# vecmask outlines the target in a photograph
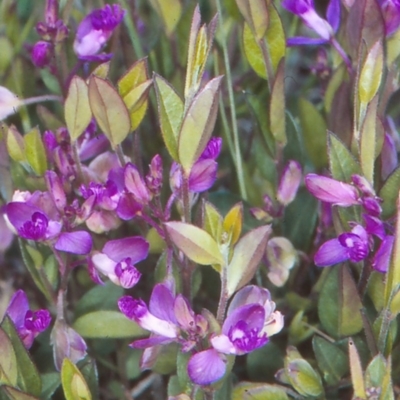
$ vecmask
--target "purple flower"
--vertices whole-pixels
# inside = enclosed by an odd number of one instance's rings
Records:
[[[396,32],[400,25],[400,0],[379,0],[385,24],[385,28],[386,36],[390,36]]]
[[[385,132],[383,145],[381,155],[381,170],[382,180],[386,180],[390,174],[394,171],[398,164],[398,158],[396,146],[393,137],[389,134]]]
[[[221,150],[222,142],[222,138],[211,138],[202,154],[192,167],[189,177],[189,190],[193,193],[198,193],[203,192],[211,188],[217,177],[218,164],[215,160],[218,156]],[[173,192],[179,192],[182,186],[182,175],[181,168],[178,164],[174,162],[171,167],[170,174],[170,185]]]
[[[138,237],[129,237],[110,241],[106,243],[101,252],[96,253],[91,257],[91,261],[97,270],[108,277],[114,284],[121,286],[125,288],[130,288],[137,284],[141,276],[140,272],[136,269],[135,264],[140,261],[146,258],[148,254],[149,245],[147,241],[141,237],[137,236]]]
[[[44,41],[39,41],[33,46],[31,54],[33,64],[37,67],[42,68],[46,67],[50,62],[52,54],[52,44],[48,42]]]
[[[382,273],[386,273],[388,271],[394,242],[394,236],[390,235],[387,235],[382,242],[374,257],[372,261],[372,267],[377,271]]]
[[[322,267],[333,265],[348,260],[354,262],[358,262],[366,258],[369,252],[369,248],[368,235],[365,229],[360,225],[356,225],[350,232],[339,235],[338,238],[332,239],[324,243],[317,252],[314,257],[314,261],[317,266]]]
[[[163,181],[163,168],[161,156],[157,154],[151,161],[149,173],[145,176],[147,186],[152,193],[156,196],[159,196]]]
[[[54,243],[55,249],[75,254],[86,254],[90,252],[92,245],[92,239],[89,233],[85,231],[62,232],[62,223],[57,219],[56,208],[48,193],[36,192],[26,202],[16,201],[8,203],[6,207],[6,211],[8,219],[20,237],[30,240]],[[35,204],[39,204],[42,208],[40,208]]]
[[[294,199],[297,193],[298,188],[301,182],[302,177],[302,173],[300,164],[296,161],[290,160],[285,167],[282,175],[280,181],[277,194],[277,198],[280,203],[285,206],[291,203]]]
[[[314,174],[307,174],[305,178],[305,183],[308,190],[318,199],[325,202],[345,207],[359,204],[359,195],[356,188],[346,183],[342,182],[326,177]]]
[[[300,37],[291,38],[287,41],[289,46],[293,45],[312,44],[321,44],[330,41],[334,34],[334,33],[338,28],[340,20],[340,0],[331,0],[327,10],[327,21],[319,16],[316,12],[313,0],[285,0],[281,3],[284,8],[300,17],[306,25],[317,33],[320,37],[320,39]]]
[[[125,178],[125,186],[129,193],[131,193],[137,202],[141,204],[147,204],[151,199],[151,194],[148,189],[145,182],[142,178],[137,168],[132,163],[128,163],[125,168],[124,176]]]
[[[182,350],[186,352],[192,349],[205,335],[208,329],[208,324],[203,316],[195,314],[191,308],[187,300],[181,295],[174,296],[171,289],[165,284],[157,284],[153,289],[148,308],[146,304],[140,299],[134,299],[129,296],[125,296],[120,299],[118,303],[120,309],[128,318],[134,320],[143,328],[153,333],[148,339],[138,340],[134,341],[131,346],[137,348],[146,348],[175,341],[182,345]]]
[[[198,353],[192,356],[188,364],[188,372],[189,376],[194,383],[201,385],[208,385],[220,379],[225,374],[226,364],[226,359],[225,354],[240,355],[248,353],[262,346],[268,342],[269,336],[279,332],[283,326],[283,317],[280,312],[275,311],[275,304],[271,299],[269,290],[252,285],[240,289],[233,298],[227,312],[227,317],[223,325],[221,334],[212,336],[210,341],[213,348]]]
[[[26,348],[28,349],[32,346],[34,338],[40,333],[47,329],[51,321],[51,317],[49,311],[44,309],[36,311],[29,310],[29,305],[27,297],[23,290],[18,290],[13,296],[6,311],[6,315],[8,315],[12,321],[18,333]]]
[[[98,60],[99,56],[96,56],[106,43],[115,29],[121,22],[125,13],[125,12],[117,3],[112,5],[107,5],[103,8],[94,10],[82,20],[78,28],[74,44],[74,50],[78,57],[83,60],[90,61]],[[111,57],[111,55],[99,55],[102,59]]]

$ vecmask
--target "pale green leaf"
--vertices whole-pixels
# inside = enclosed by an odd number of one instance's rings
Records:
[[[236,0],[236,3],[240,11],[246,22],[251,28],[253,34],[257,40],[261,40],[264,36],[268,27],[269,22],[269,18],[267,7],[267,0]]]
[[[236,290],[237,290],[244,286],[252,279],[256,271],[258,265],[264,253],[271,230],[271,226],[262,226],[251,231],[241,238],[235,247],[232,258],[226,270],[227,292],[229,298]]]
[[[234,387],[233,392],[232,400],[287,400],[289,399],[284,389],[269,384],[253,383],[242,382]]]
[[[86,338],[126,338],[139,337],[144,335],[147,333],[133,321],[130,320],[120,312],[116,311],[109,311],[101,310],[91,312],[80,317],[74,322],[73,327],[80,335]]]
[[[38,176],[42,176],[46,172],[47,168],[47,158],[46,153],[39,129],[37,128],[38,127],[34,128],[24,136],[25,152],[26,158],[33,170]]]
[[[66,400],[91,400],[92,398],[90,391],[86,382],[82,374],[77,367],[67,357],[63,361],[61,371],[61,380],[64,393]]]
[[[365,61],[362,67],[361,72],[359,77],[358,88],[358,94],[360,103],[365,107],[373,98],[376,94],[379,88],[381,82],[383,71],[383,47],[381,41],[379,40],[372,46],[368,53]]]
[[[120,144],[128,135],[131,129],[131,126],[129,113],[121,97],[114,87],[107,81],[101,78],[92,75],[89,82],[89,96],[90,106],[94,116],[100,128],[109,140],[113,148]]]
[[[224,260],[217,243],[209,233],[191,224],[180,222],[169,222],[165,224],[169,235],[174,244],[190,259],[199,264],[204,265],[218,264],[222,265],[224,264]]]
[[[24,140],[22,136],[18,131],[14,125],[11,125],[7,131],[6,140],[7,150],[9,155],[14,161],[21,162],[25,161],[26,158],[25,153],[25,145]]]
[[[128,70],[119,80],[117,84],[118,90],[120,94],[123,98],[129,94],[130,92],[141,84],[145,82],[149,79],[148,73],[147,62],[147,58],[142,58],[134,63]]]
[[[150,0],[150,3],[159,15],[163,22],[164,28],[168,37],[173,33],[176,26],[179,21],[182,12],[182,8],[180,0]]]
[[[16,385],[18,377],[18,367],[16,355],[11,341],[4,330],[0,327],[0,385],[4,384],[14,386]]]
[[[270,116],[270,129],[271,133],[277,142],[283,147],[287,144],[286,130],[286,126],[285,122],[286,120],[285,109],[285,84],[284,57],[280,63],[275,76],[271,91],[269,112]]]
[[[86,82],[78,76],[74,76],[71,81],[64,107],[65,120],[72,142],[76,141],[85,130],[90,122],[92,117],[89,101],[88,88]]]
[[[178,162],[178,140],[179,130],[183,116],[184,105],[182,100],[173,88],[165,79],[155,73],[153,78],[157,96],[158,107],[160,124],[161,130],[165,144],[169,153],[174,160]]]
[[[221,76],[211,80],[193,99],[188,108],[184,116],[179,134],[178,145],[178,149],[179,161],[188,176],[193,165],[197,160],[205,148],[211,136],[215,123],[218,111],[218,95],[222,77]]]
[[[360,399],[366,399],[364,380],[363,375],[362,366],[359,354],[354,341],[350,338],[348,342],[348,347],[350,364],[351,378],[354,392],[354,396]]]

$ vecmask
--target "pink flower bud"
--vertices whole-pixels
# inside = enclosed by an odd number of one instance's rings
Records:
[[[341,206],[346,207],[359,204],[357,190],[352,186],[346,183],[335,180],[334,179],[314,174],[308,174],[305,179],[305,183],[308,190],[319,200]]]
[[[285,206],[292,202],[295,197],[302,178],[302,173],[300,164],[296,161],[291,160],[285,167],[280,181],[277,194],[277,198],[280,203]]]
[[[33,47],[31,55],[33,64],[37,67],[42,68],[43,68],[49,65],[51,59],[52,53],[52,44],[48,42],[44,41],[38,41]]]

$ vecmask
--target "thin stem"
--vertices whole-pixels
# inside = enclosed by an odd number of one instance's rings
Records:
[[[134,21],[133,20],[131,12],[129,12],[131,9],[126,0],[121,0],[124,9],[130,10],[125,14],[124,21],[124,22],[128,32],[128,35],[132,44],[134,50],[138,59],[142,58],[144,57],[144,53],[140,42],[139,36],[136,30]]]
[[[346,65],[350,77],[353,71],[351,61],[344,50],[339,43],[334,37],[333,39],[332,37],[331,42],[333,46],[339,54],[343,60]]]
[[[115,150],[116,153],[121,166],[121,167],[125,167],[126,162],[125,161],[124,153],[123,152],[122,147],[119,143],[119,145],[116,145]]]
[[[184,222],[189,223],[190,223],[191,219],[190,195],[189,188],[189,179],[182,167],[182,178],[183,176],[182,183],[182,197],[184,212],[183,219],[184,217]]]
[[[361,300],[364,296],[368,285],[369,280],[372,270],[369,262],[364,262],[362,267],[360,276],[358,284],[358,290]]]
[[[21,100],[21,103],[24,105],[28,105],[46,101],[55,101],[62,102],[63,100],[64,99],[60,96],[56,95],[44,95],[40,96],[32,97],[30,98]]]
[[[217,320],[221,326],[222,326],[227,305],[228,301],[227,288],[226,267],[222,266],[221,281],[221,291],[220,298],[218,306],[217,315]]]
[[[387,339],[388,332],[390,327],[391,318],[391,314],[389,310],[385,308],[382,312],[382,321],[379,334],[378,341],[378,347],[379,351],[383,354],[385,354],[385,350]]]
[[[240,192],[241,196],[244,200],[247,200],[247,196],[244,178],[242,161],[240,148],[239,141],[239,136],[238,131],[236,110],[235,106],[233,88],[233,84],[228,53],[227,45],[225,35],[222,39],[221,43],[223,54],[226,75],[228,94],[230,107],[231,117],[231,122],[233,134],[233,139],[235,151],[235,162],[237,170],[239,187]],[[216,0],[217,11],[219,15],[220,25],[222,26],[224,25],[223,20],[221,0]]]

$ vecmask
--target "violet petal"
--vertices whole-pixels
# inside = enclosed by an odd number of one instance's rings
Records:
[[[349,254],[347,248],[342,246],[337,238],[326,241],[321,247],[320,247],[314,257],[314,262],[316,266],[323,267],[333,265],[349,259]]]
[[[102,252],[108,256],[111,259],[117,263],[126,258],[130,258],[133,265],[140,261],[146,258],[148,254],[149,245],[147,241],[143,238],[139,236],[134,236],[130,237],[108,241],[103,248]]]
[[[225,373],[226,369],[226,365],[227,361],[225,356],[219,353],[213,349],[210,349],[197,353],[190,358],[187,368],[188,374],[191,380],[196,384],[204,386],[204,385],[208,385],[222,378]]]
[[[92,247],[92,237],[88,232],[84,231],[77,231],[73,232],[65,232],[61,233],[56,243],[55,244],[55,248],[58,250],[80,255],[87,254],[91,251]]]

